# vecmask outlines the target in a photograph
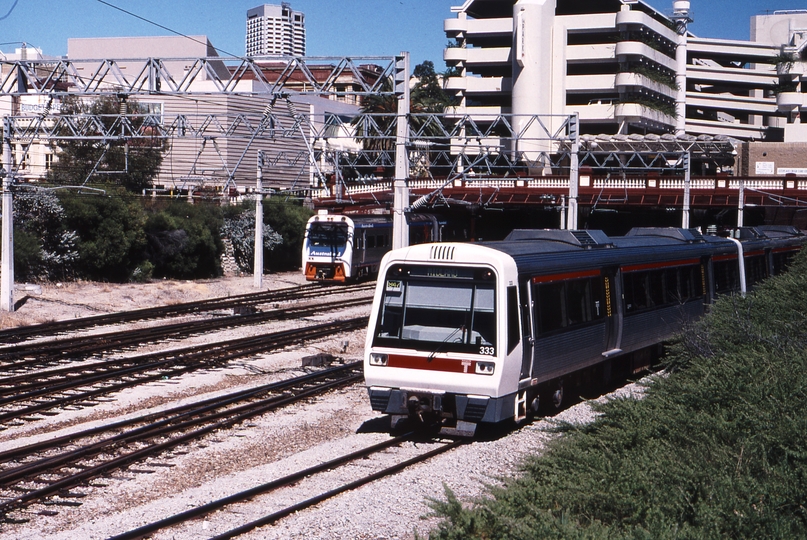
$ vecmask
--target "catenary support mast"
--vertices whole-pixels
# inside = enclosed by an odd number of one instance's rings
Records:
[[[4,122],[3,159],[4,173],[2,183],[2,258],[0,262],[1,281],[0,286],[0,310],[8,312],[14,311],[13,288],[14,284],[13,245],[13,202],[11,189],[13,178],[13,162],[9,122],[7,117]]]

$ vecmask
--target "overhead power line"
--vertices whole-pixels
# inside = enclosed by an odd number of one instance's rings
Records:
[[[14,2],[6,15],[0,17],[0,21],[5,19],[9,17],[14,10],[19,0],[14,0]]]
[[[172,33],[203,45],[207,46],[207,43],[201,41],[190,36],[170,28],[151,20],[112,4],[104,0],[96,0],[100,3],[155,26]],[[238,57],[242,56],[218,48],[214,46],[213,48],[218,52],[222,53],[229,56]]]

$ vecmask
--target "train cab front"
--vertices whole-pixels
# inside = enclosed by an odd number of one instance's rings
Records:
[[[504,401],[498,398],[504,367],[505,351],[499,345],[502,333],[497,315],[502,309],[498,300],[496,271],[491,267],[471,266],[398,264],[387,267],[384,275],[380,277],[368,334],[365,356],[365,377],[372,409],[390,415],[393,428],[405,419],[425,426],[438,427],[442,433],[472,437],[479,422],[496,422],[511,416]]]
[[[344,283],[350,279],[351,273],[353,227],[351,220],[344,216],[317,215],[312,217],[307,224],[305,236],[303,243],[302,260],[304,267],[304,274],[307,281],[322,282]]]
[[[345,283],[347,280],[345,265],[340,263],[314,263],[308,262],[305,267],[305,276],[307,281]]]

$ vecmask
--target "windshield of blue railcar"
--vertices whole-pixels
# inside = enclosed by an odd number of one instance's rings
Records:
[[[413,267],[394,267],[388,272],[383,281],[384,291],[374,336],[374,345],[379,346],[413,349],[432,353],[449,352],[463,352],[490,355],[496,355],[496,324],[495,279],[492,271],[445,267]]]
[[[320,222],[314,222],[310,224],[308,234],[308,242],[310,248],[345,248],[348,238],[348,227],[346,223]]]

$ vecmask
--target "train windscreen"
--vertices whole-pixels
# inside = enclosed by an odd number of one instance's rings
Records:
[[[314,222],[310,224],[308,235],[308,243],[310,248],[326,248],[330,249],[343,248],[346,246],[348,237],[348,226],[344,223],[322,222]]]
[[[374,345],[438,352],[461,352],[491,355],[496,355],[496,326],[495,281],[492,272],[482,272],[465,269],[443,268],[412,268],[405,271],[393,268],[385,278],[383,299],[374,338]]]

